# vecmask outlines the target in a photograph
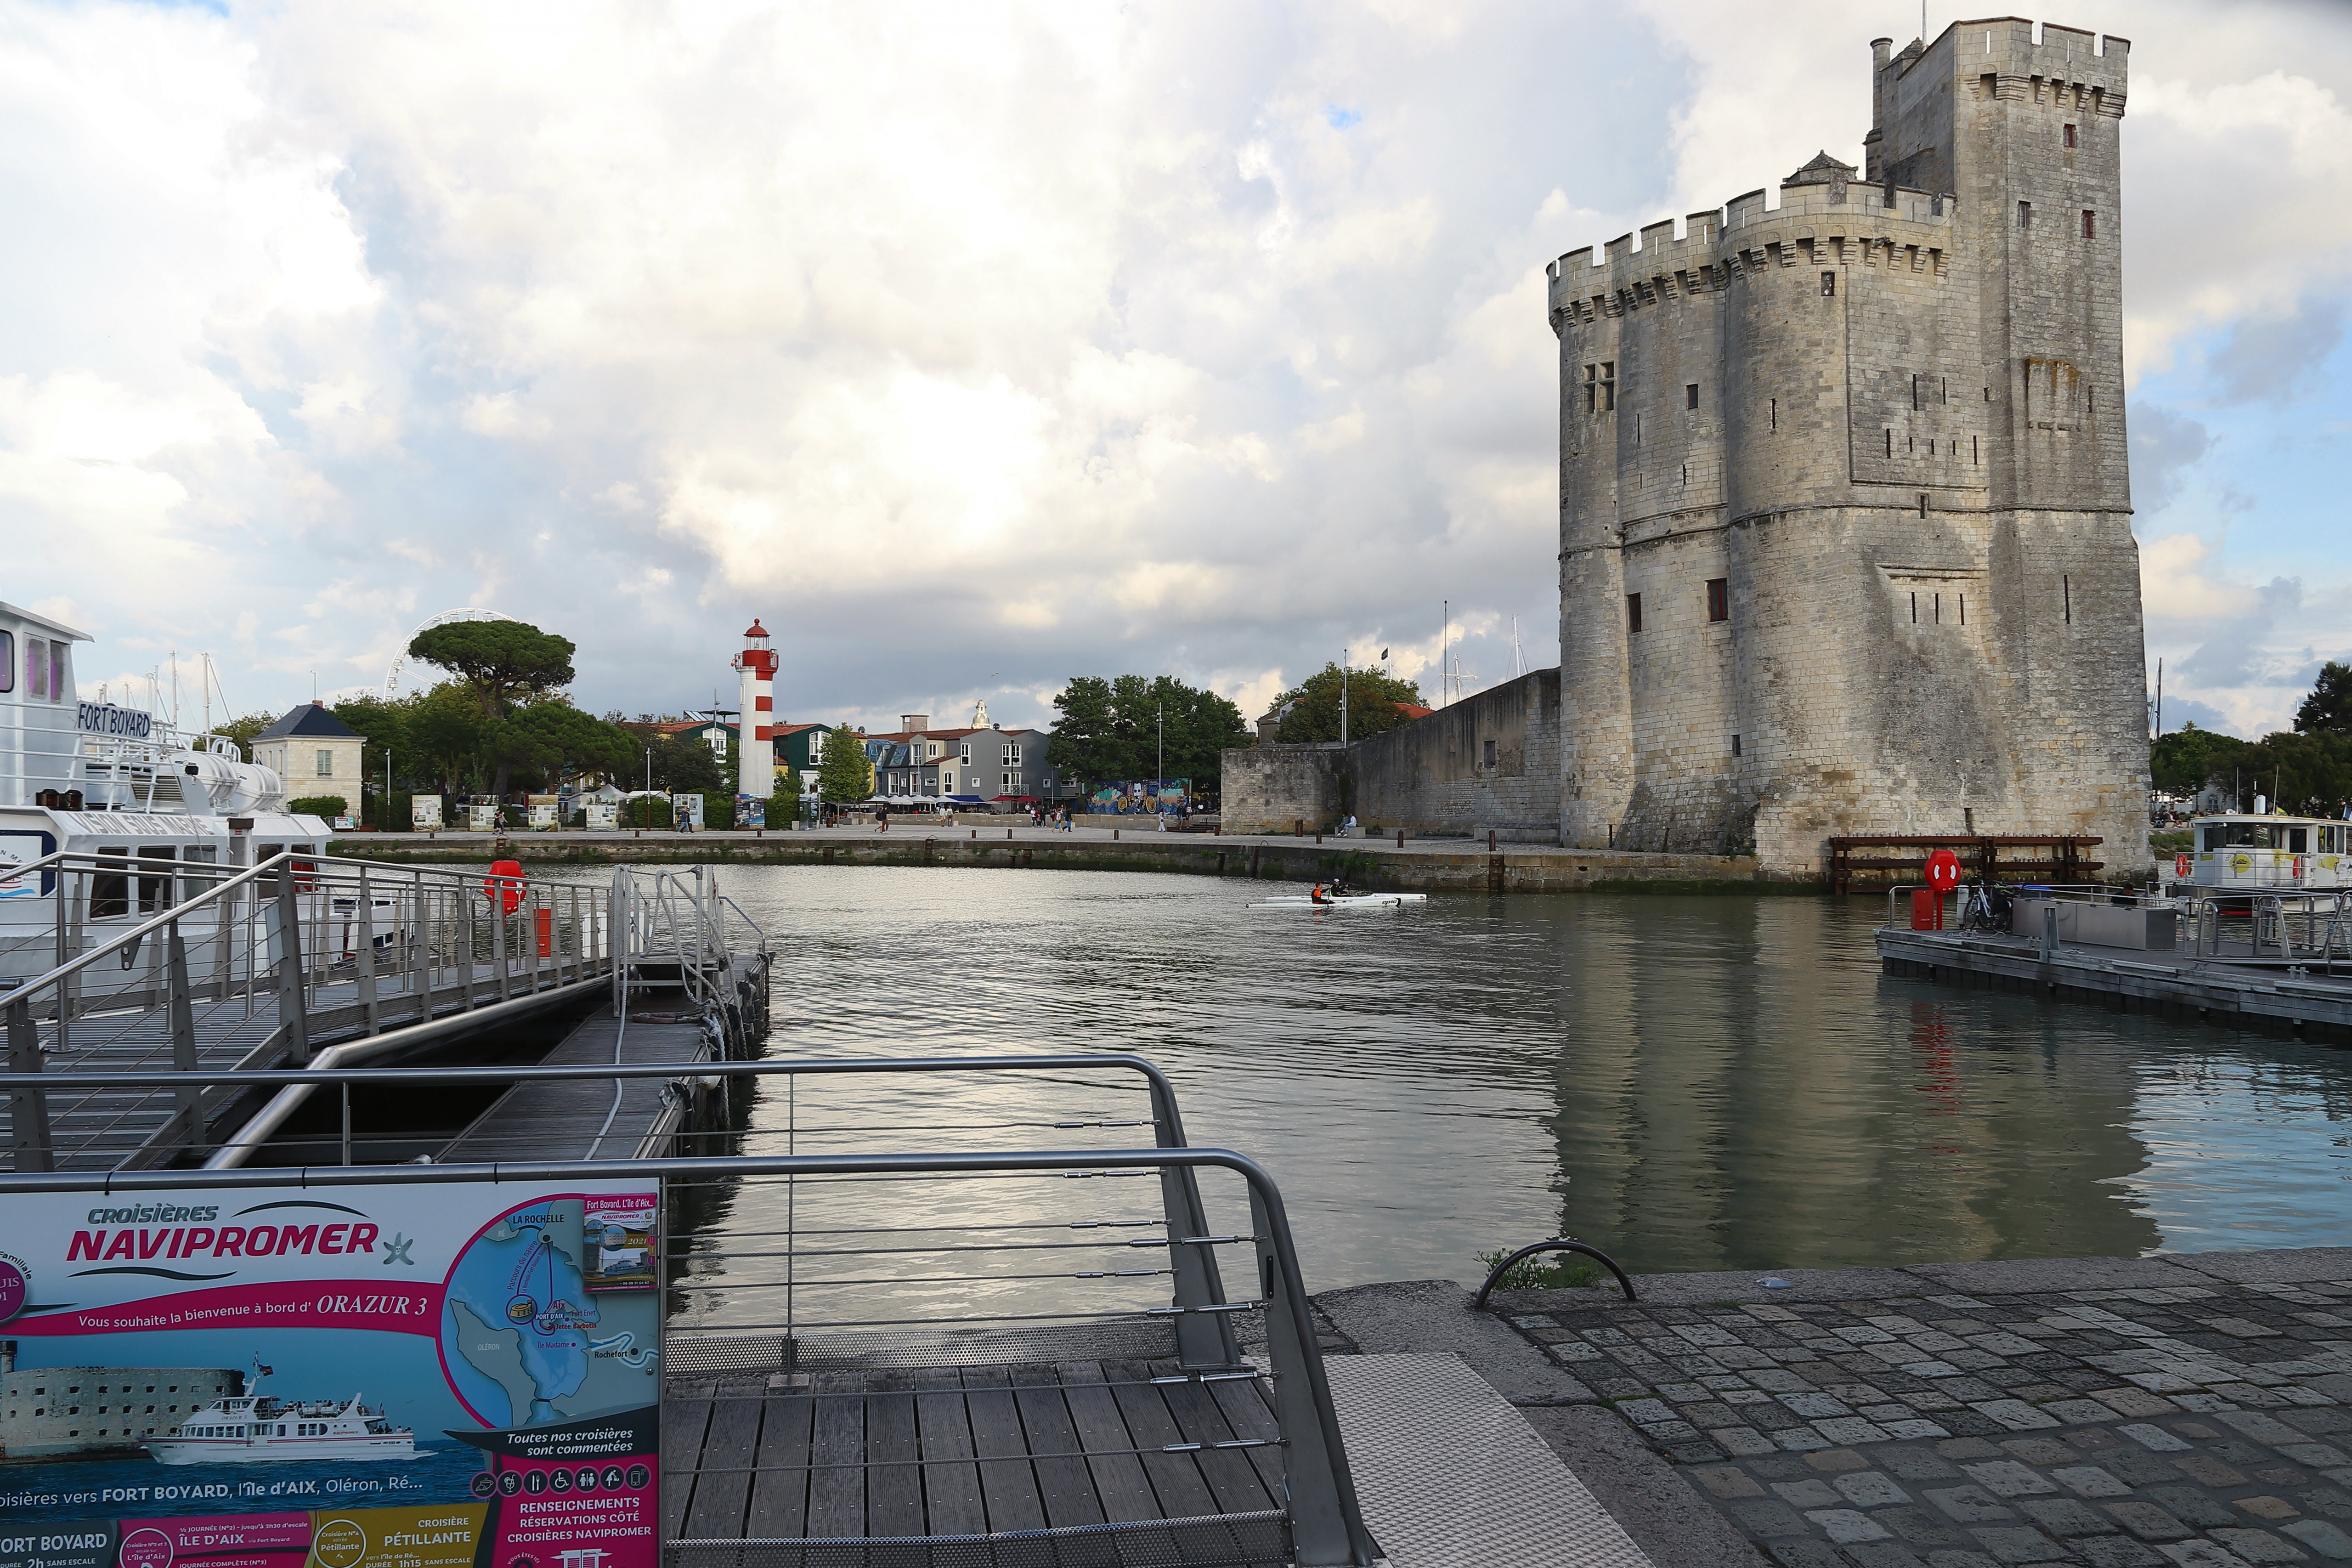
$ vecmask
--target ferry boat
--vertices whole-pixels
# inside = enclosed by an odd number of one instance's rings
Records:
[[[323,854],[330,833],[322,818],[286,813],[286,789],[274,770],[246,761],[236,742],[216,734],[185,733],[151,712],[112,703],[80,700],[74,672],[75,647],[89,635],[15,605],[0,602],[0,874],[61,850],[122,857],[124,875],[68,879],[69,898],[58,899],[58,879],[44,872],[0,881],[0,991],[58,963],[57,922],[66,919],[84,946],[96,944],[202,889],[173,874],[177,864],[251,865],[289,848]]]
[[[2352,888],[2352,822],[2272,814],[2224,814],[2194,818],[2190,825],[2191,848],[2177,855],[2172,867],[2174,889],[2187,897],[2206,893],[2332,892]]]
[[[168,1465],[211,1463],[272,1463],[310,1460],[405,1460],[415,1456],[413,1429],[390,1426],[380,1409],[367,1407],[356,1393],[347,1404],[334,1401],[288,1402],[257,1395],[219,1399],[196,1410],[167,1435],[143,1440],[141,1445],[156,1461]]]

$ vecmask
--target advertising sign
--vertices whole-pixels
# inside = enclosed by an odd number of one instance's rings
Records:
[[[164,1195],[21,1194],[12,1198],[0,1253],[0,1339],[15,1350],[0,1385],[0,1568],[656,1568],[659,1391],[658,1189],[649,1177],[538,1192],[512,1184],[194,1188]]]
[[[735,826],[739,828],[762,828],[765,825],[766,800],[742,794],[735,795]]]
[[[443,802],[438,795],[420,795],[411,796],[412,829],[418,831],[433,831],[440,829],[443,825]]]
[[[1087,809],[1091,814],[1141,815],[1184,815],[1189,809],[1189,779],[1118,781],[1099,784],[1089,798]]]

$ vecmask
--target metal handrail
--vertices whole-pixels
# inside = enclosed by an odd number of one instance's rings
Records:
[[[1249,1189],[1255,1247],[1259,1254],[1275,1417],[1285,1444],[1286,1498],[1297,1563],[1316,1568],[1370,1568],[1379,1559],[1361,1514],[1316,1333],[1310,1302],[1281,1194],[1268,1173],[1247,1156],[1224,1149],[1161,1148],[1127,1151],[1060,1151],[1028,1153],[909,1153],[659,1158],[645,1160],[223,1171],[0,1174],[0,1194],[169,1192],[202,1187],[346,1187],[469,1183],[513,1184],[661,1178],[718,1181],[739,1176],[933,1175],[1089,1169],[1227,1169],[1240,1175]],[[1222,1306],[1206,1315],[1222,1319],[1233,1309]]]
[[[135,946],[148,935],[176,924],[193,911],[219,901],[239,886],[257,880],[266,872],[285,868],[295,858],[289,850],[234,874],[229,879],[163,911],[142,924],[128,930],[9,991],[7,999],[11,1006],[27,1000],[40,990],[59,984],[102,958],[128,946]],[[124,867],[130,875],[141,870],[134,858],[109,857],[109,860]],[[152,876],[177,875],[156,870]],[[105,868],[110,873],[115,868],[111,864]]]

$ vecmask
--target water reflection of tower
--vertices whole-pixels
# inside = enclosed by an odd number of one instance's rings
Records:
[[[2127,1131],[2137,1086],[2127,1060],[2079,1032],[2064,1052],[2032,1002],[1989,996],[1914,1003],[1905,982],[1870,981],[1843,952],[1869,940],[1853,910],[1819,900],[1622,900],[1559,923],[1561,1051],[1555,1066],[1564,1233],[1580,1236],[1651,1269],[1825,1266],[2026,1256],[2134,1255],[2157,1245],[2155,1226],[2122,1204],[2105,1182],[2142,1168],[2146,1152]]]

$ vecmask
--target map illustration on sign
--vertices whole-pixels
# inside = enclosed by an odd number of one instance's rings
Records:
[[[583,1237],[583,1198],[566,1195],[518,1208],[486,1226],[458,1255],[446,1290],[441,1344],[453,1385],[469,1408],[489,1426],[545,1426],[648,1404],[658,1370],[653,1301],[593,1296],[583,1257],[601,1250],[602,1233]]]

